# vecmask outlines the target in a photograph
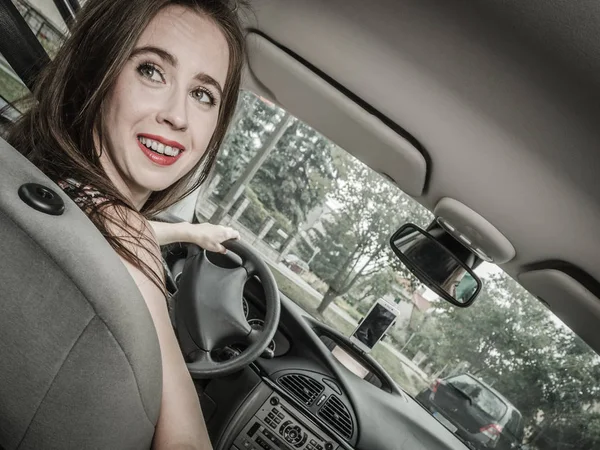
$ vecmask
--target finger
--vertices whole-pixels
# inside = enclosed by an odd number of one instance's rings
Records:
[[[227,253],[227,249],[223,246],[219,244],[217,244],[216,247],[218,252],[223,254]]]
[[[232,228],[227,227],[224,231],[224,240],[235,239],[239,239],[240,237],[240,235],[238,231]]]

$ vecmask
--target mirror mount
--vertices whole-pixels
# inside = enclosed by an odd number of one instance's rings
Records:
[[[409,223],[404,225],[394,233],[390,239],[390,246],[400,260],[419,280],[440,297],[458,307],[467,307],[471,305],[481,290],[482,282],[472,270],[482,261],[480,259],[448,233],[436,224],[429,227],[429,231],[425,231],[416,225]]]

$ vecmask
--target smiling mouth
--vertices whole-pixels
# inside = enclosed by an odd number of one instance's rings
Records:
[[[168,146],[162,143],[152,139],[142,136],[138,136],[137,138],[140,143],[150,150],[156,153],[167,156],[175,157],[179,155],[183,150],[176,147]]]

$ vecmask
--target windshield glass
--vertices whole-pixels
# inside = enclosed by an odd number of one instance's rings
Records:
[[[400,313],[383,340],[374,346],[371,356],[382,365],[396,383],[463,441],[496,448],[515,448],[519,443],[530,449],[600,449],[600,369],[598,356],[542,304],[494,265],[484,263],[475,270],[485,285],[472,307],[461,309],[441,300],[412,276],[393,255],[388,242],[391,234],[406,221],[425,227],[434,219],[431,213],[372,170],[307,125],[276,106],[247,92],[241,96],[237,116],[218,159],[216,170],[197,197],[196,214],[199,220],[226,223],[239,230],[243,240],[259,251],[271,267],[282,293],[311,315],[349,337],[376,300],[382,299],[394,305]],[[356,370],[367,382],[377,383],[377,378]],[[457,392],[448,383],[457,386],[464,394]]]

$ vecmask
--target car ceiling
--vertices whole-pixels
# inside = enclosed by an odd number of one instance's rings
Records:
[[[416,199],[431,210],[443,196],[459,200],[487,219],[514,244],[517,257],[501,267],[515,278],[531,265],[547,260],[568,262],[600,281],[600,189],[597,172],[600,167],[600,5],[597,1],[539,0],[490,0],[468,1],[428,0],[307,0],[291,2],[272,0],[253,1],[250,26],[332,79],[414,137],[423,146],[428,162],[428,176],[424,194]],[[360,158],[369,148],[345,148]],[[281,104],[294,114],[295,104]],[[317,129],[326,127],[309,119],[309,123]]]

